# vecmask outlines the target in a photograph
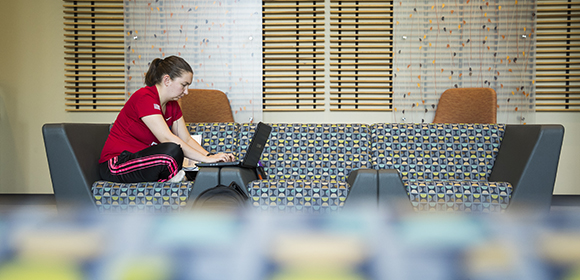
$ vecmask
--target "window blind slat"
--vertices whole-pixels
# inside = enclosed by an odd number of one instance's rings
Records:
[[[65,51],[65,54],[82,55],[101,55],[99,54],[108,55],[123,55],[124,57],[124,52],[115,52],[107,51],[109,52],[99,51]]]
[[[123,23],[121,22],[78,22],[64,22],[64,25],[69,26],[84,26],[88,25],[93,26],[123,26]]]
[[[62,0],[65,2],[70,2],[81,3],[85,2],[96,3],[123,3],[123,0]]]
[[[99,90],[98,95],[124,95],[124,91],[100,91]],[[96,92],[81,92],[69,91],[65,91],[65,94],[68,95],[96,95]]]
[[[73,16],[65,16],[62,18],[70,20],[85,20],[90,21],[95,20],[114,21],[120,20],[122,22],[124,18],[122,16],[120,17],[115,17],[107,16],[109,17],[101,16],[98,17],[94,16],[89,17],[83,16],[85,17]],[[109,22],[106,22],[102,24],[105,24]],[[94,24],[97,25],[99,24]]]

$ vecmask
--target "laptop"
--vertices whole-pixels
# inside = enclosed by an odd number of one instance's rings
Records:
[[[271,132],[271,127],[259,121],[256,130],[250,142],[249,146],[245,155],[243,159],[237,161],[229,162],[197,163],[197,167],[226,167],[230,166],[253,167],[257,167],[262,154]]]

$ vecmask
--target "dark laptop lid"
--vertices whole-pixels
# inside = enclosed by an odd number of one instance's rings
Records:
[[[254,167],[258,166],[258,163],[260,159],[272,129],[269,125],[259,122],[255,132],[245,155],[242,161],[241,166],[248,167]]]
[[[230,162],[224,162],[202,163],[197,163],[197,167],[217,167],[234,166],[253,167],[257,167],[262,154],[272,129],[269,125],[259,122],[257,126],[256,130],[250,142],[249,146],[243,159],[238,161]]]

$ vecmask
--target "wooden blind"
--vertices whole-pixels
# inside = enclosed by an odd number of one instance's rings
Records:
[[[333,0],[327,5],[325,1],[289,0],[263,0],[263,111],[324,110],[327,85],[330,93],[330,110],[347,110],[386,111],[392,109],[392,16],[393,10],[392,1],[376,0],[349,1]]]
[[[537,34],[536,75],[536,111],[559,112],[580,112],[580,106],[580,2],[576,0],[561,1],[547,0],[537,0]]]
[[[262,28],[263,36],[263,111],[319,111],[324,110],[325,77],[325,10],[324,1],[282,0],[263,0],[263,9]]]
[[[392,47],[393,39],[393,6],[392,1],[376,0],[331,0],[330,17],[330,110],[369,111],[392,111],[392,93],[393,88],[392,79],[393,51]]]
[[[76,1],[64,0],[65,60],[65,102],[67,111],[120,111],[125,102],[124,47],[123,8],[123,0]]]

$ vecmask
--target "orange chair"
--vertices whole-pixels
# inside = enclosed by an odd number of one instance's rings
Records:
[[[224,122],[235,122],[228,98],[222,91],[210,89],[189,89],[189,94],[180,99],[180,103],[182,110],[184,119],[186,123]]]
[[[433,123],[496,123],[497,115],[497,99],[496,92],[490,88],[454,88],[447,90],[440,96],[434,118]]]

